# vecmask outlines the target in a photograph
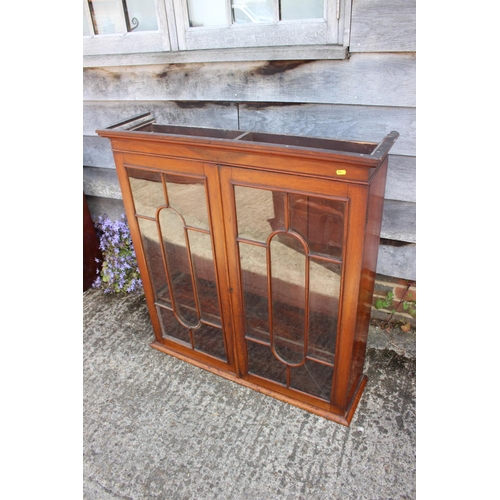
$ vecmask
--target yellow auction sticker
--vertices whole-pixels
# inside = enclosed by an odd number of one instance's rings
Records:
[[[339,175],[346,175],[346,170],[342,170],[344,169],[340,170],[336,170],[336,174]]]

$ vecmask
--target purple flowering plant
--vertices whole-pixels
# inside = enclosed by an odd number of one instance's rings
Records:
[[[131,237],[125,214],[122,214],[119,220],[112,221],[106,216],[99,216],[94,222],[99,239],[99,247],[102,253],[102,265],[100,270],[97,270],[98,275],[92,286],[95,288],[103,289],[105,293],[126,293],[141,292],[143,288]],[[101,262],[98,258],[96,262]]]

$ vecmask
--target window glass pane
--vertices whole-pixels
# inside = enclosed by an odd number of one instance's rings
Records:
[[[130,31],[153,31],[158,30],[157,18],[156,15],[155,0],[127,0],[126,3],[128,11],[128,17],[130,24]]]
[[[89,25],[87,17],[86,9],[85,8],[85,4],[83,4],[83,35],[89,35],[91,34]]]
[[[235,23],[240,24],[250,23],[269,22],[273,21],[274,0],[232,0],[233,19]]]
[[[188,0],[188,6],[190,26],[195,27],[222,26],[227,25],[226,8],[226,0],[212,0],[209,2],[206,0]]]
[[[309,0],[306,2],[302,0],[280,0],[280,19],[283,20],[310,19],[324,18],[324,0]]]
[[[96,34],[110,34],[123,32],[123,27],[120,6],[116,0],[89,0],[89,5],[94,21]]]

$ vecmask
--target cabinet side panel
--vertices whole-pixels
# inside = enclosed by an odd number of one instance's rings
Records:
[[[352,362],[349,383],[349,392],[348,401],[352,398],[362,375],[366,349],[375,280],[376,268],[379,246],[387,171],[388,159],[386,159],[375,172],[370,187],[368,205],[368,211],[363,258],[355,335],[352,356]]]

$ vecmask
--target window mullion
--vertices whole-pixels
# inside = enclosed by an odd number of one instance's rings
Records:
[[[326,44],[339,44],[339,21],[337,15],[338,10],[341,17],[343,10],[342,6],[345,0],[326,0],[326,10],[327,32],[327,37]]]
[[[125,9],[127,9],[127,7],[125,1],[127,0],[116,0],[116,2],[118,6],[119,15],[122,27],[121,30],[122,33],[126,33],[129,31],[128,28],[125,13]]]
[[[232,6],[232,0],[226,0],[226,21],[229,28],[233,23]]]
[[[96,33],[95,34],[95,29],[93,19],[91,14],[89,5],[88,0],[83,0],[85,16],[86,16],[90,32],[93,37]]]
[[[189,24],[187,0],[164,0],[168,2],[172,1],[173,5],[173,9],[175,14],[175,19],[177,36],[178,50],[187,50],[186,35],[186,30],[189,29]]]
[[[175,17],[171,0],[156,0],[155,3],[158,22],[158,29],[162,39],[162,44],[163,50],[178,51],[177,32],[175,21]]]
[[[347,48],[350,44],[350,32],[351,26],[352,2],[345,0],[340,0],[340,9],[339,30],[338,28],[339,35],[339,39],[338,43]]]
[[[280,1],[282,0],[274,0],[274,21],[273,19],[274,24],[277,24],[280,20]]]

